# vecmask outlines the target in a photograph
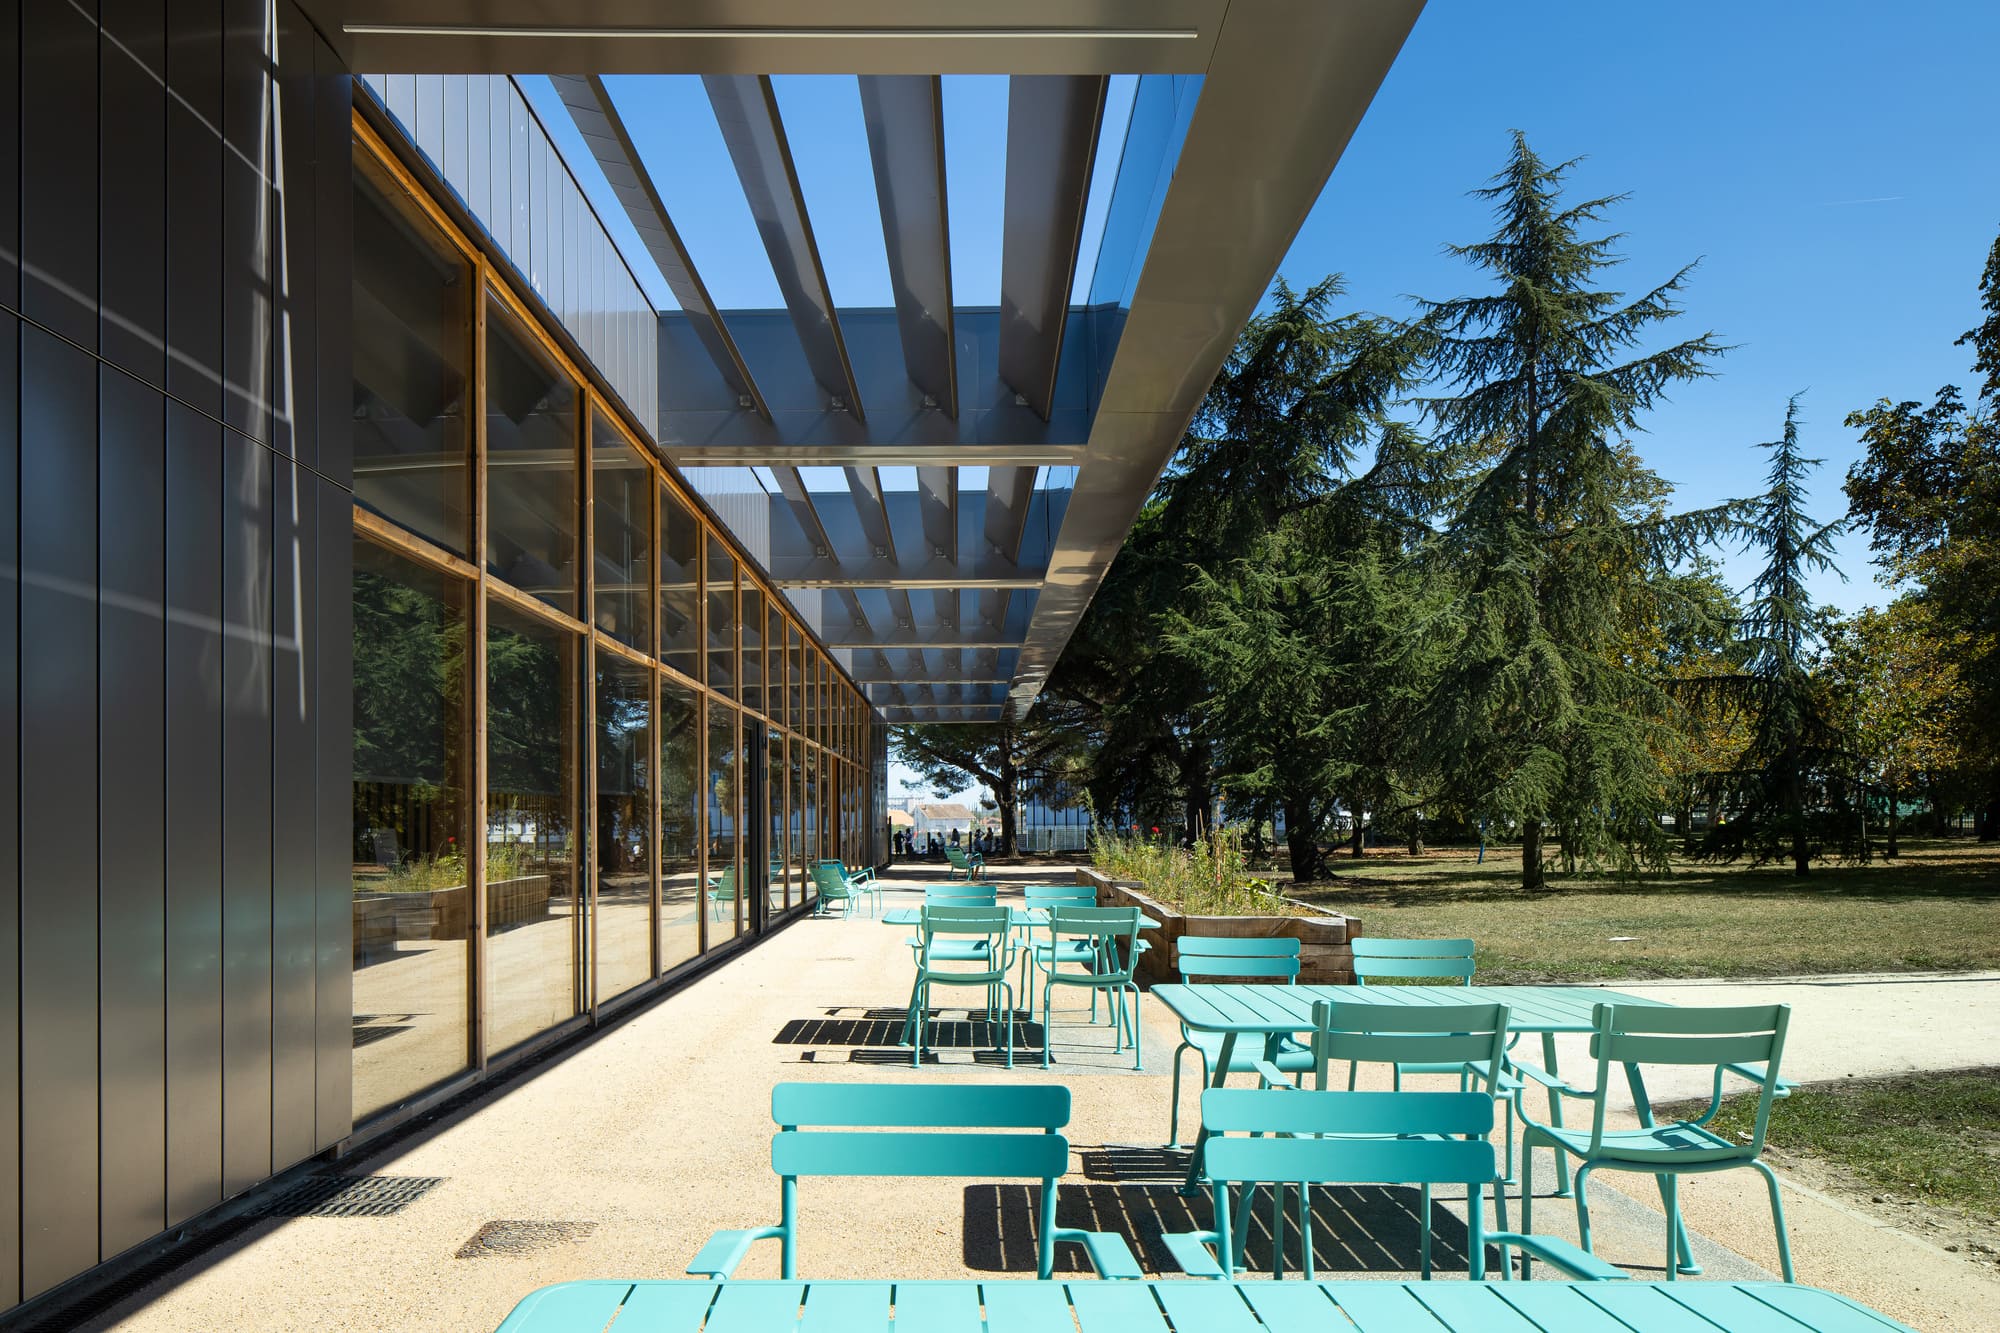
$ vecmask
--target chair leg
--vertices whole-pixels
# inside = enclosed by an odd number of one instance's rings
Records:
[[[1678,1205],[1678,1178],[1670,1173],[1656,1176],[1664,1208],[1669,1218],[1669,1245],[1667,1254],[1668,1276],[1672,1278],[1676,1269],[1681,1274],[1697,1274],[1701,1272],[1700,1266],[1694,1263]]]
[[[1135,985],[1131,989],[1132,994],[1131,1015],[1131,1037],[1135,1058],[1134,1071],[1143,1071],[1143,1051],[1140,1039],[1139,1022],[1140,995]],[[1121,1008],[1123,993],[1121,989]]]
[[[1005,1067],[1011,1070],[1013,1066],[1013,1023],[1012,1018],[1013,990],[1005,982],[999,984],[1006,1006],[1003,1018],[1006,1030],[1005,1035]]]
[[[1533,1235],[1532,1210],[1534,1192],[1532,1186],[1532,1155],[1524,1134],[1521,1152],[1521,1159],[1523,1163],[1522,1178],[1522,1215],[1521,1232],[1525,1235]],[[1531,1254],[1524,1249],[1521,1255],[1521,1276],[1523,1281],[1531,1280]]]
[[[928,1007],[928,999],[929,987],[927,982],[920,982],[917,989],[918,995],[917,1003],[912,1012],[913,1038],[912,1046],[913,1054],[912,1062],[913,1068],[920,1068],[923,1048],[924,1030]]]
[[[1053,985],[1053,973],[1044,983],[1043,1012],[1044,1043],[1043,1048],[1043,1068],[1049,1068],[1052,1060],[1052,1028],[1051,997]]]
[[[1432,1229],[1431,1224],[1432,1210],[1431,1185],[1425,1184],[1420,1187],[1420,1276],[1422,1280],[1430,1280],[1432,1276]]]
[[[1789,1242],[1787,1225],[1780,1195],[1780,1184],[1774,1170],[1763,1161],[1753,1159],[1750,1164],[1764,1176],[1769,1194],[1781,1266],[1781,1277],[1787,1284],[1795,1281],[1792,1256]]]
[[[1588,1253],[1593,1253],[1586,1189],[1586,1180],[1592,1166],[1585,1162],[1577,1167],[1571,1182],[1578,1221],[1580,1247]],[[1560,1150],[1556,1150],[1557,1161],[1564,1161]]]

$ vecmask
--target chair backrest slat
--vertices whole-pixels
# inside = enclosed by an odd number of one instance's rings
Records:
[[[772,1168],[779,1176],[872,1176],[1016,1178],[1048,1179],[1064,1175],[1068,1168],[1069,1146],[1063,1135],[1052,1132],[1030,1134],[959,1132],[926,1133],[833,1131],[781,1131],[772,1139]]]
[[[1747,1139],[1729,1148],[1693,1145],[1682,1153],[1683,1160],[1755,1159],[1762,1151],[1773,1101],[1778,1094],[1780,1064],[1790,1017],[1788,1005],[1679,1007],[1627,1004],[1600,1004],[1595,1007],[1590,1049],[1598,1067],[1598,1088],[1606,1087],[1614,1065],[1712,1066],[1717,1070],[1709,1110],[1693,1123],[1705,1126],[1720,1106],[1723,1065],[1765,1066],[1752,1130]],[[1596,1153],[1603,1139],[1607,1099],[1599,1095],[1593,1113],[1591,1152]]]
[[[1468,939],[1411,939],[1359,936],[1350,941],[1353,952],[1357,958],[1381,959],[1448,958],[1471,958],[1475,949],[1475,941]]]
[[[815,887],[823,897],[840,898],[849,896],[849,891],[844,879],[836,866],[821,863],[813,867],[812,876]]]
[[[1209,957],[1298,958],[1301,950],[1300,940],[1286,936],[1264,937],[1236,937],[1197,935],[1181,935],[1176,942],[1176,947],[1182,954],[1196,954]]]
[[[969,906],[993,906],[997,901],[997,889],[990,887],[929,886],[925,891],[926,904]]]
[[[1213,1133],[1260,1131],[1267,1134],[1484,1134],[1492,1130],[1494,1102],[1490,1093],[1301,1091],[1289,1089],[1220,1089],[1207,1089],[1201,1097],[1202,1125]]]
[[[1190,954],[1184,951],[1178,957],[1178,970],[1184,983],[1197,977],[1256,978],[1295,980],[1300,970],[1300,961],[1296,956],[1288,958],[1273,956],[1256,957]]]
[[[1600,1056],[1613,1063],[1711,1066],[1735,1063],[1763,1063],[1770,1059],[1774,1043],[1772,1033],[1725,1036],[1682,1036],[1613,1034],[1593,1037],[1591,1047],[1592,1058]]]
[[[1082,886],[1052,886],[1031,884],[1023,887],[1024,898],[1030,905],[1047,905],[1057,903],[1089,906],[1097,902],[1095,890]]]
[[[1212,1180],[1226,1182],[1293,1182],[1335,1184],[1488,1184],[1498,1176],[1495,1148],[1485,1140],[1368,1138],[1326,1139],[1216,1137],[1207,1141],[1204,1160],[1206,1173]],[[1437,1096],[1441,1094],[1415,1093],[1411,1097]]]
[[[979,935],[1005,937],[1010,929],[1010,915],[1007,909],[994,906],[980,906],[949,904],[926,904],[920,911],[920,927],[925,936],[940,935]]]
[[[1050,911],[1050,923],[1053,933],[1059,936],[1109,938],[1137,934],[1139,909],[1130,907],[1109,908],[1057,906]]]
[[[835,1083],[781,1082],[772,1091],[772,1119],[781,1126],[854,1127],[1027,1128],[1058,1129],[1068,1124],[1071,1111],[1070,1089],[1060,1085]]]
[[[1457,980],[1469,984],[1474,972],[1474,941],[1467,939],[1395,939],[1363,936],[1352,940],[1353,969],[1359,982],[1363,985],[1376,978],[1407,980]]]

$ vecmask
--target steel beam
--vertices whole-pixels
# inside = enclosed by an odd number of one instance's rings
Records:
[[[812,373],[831,399],[829,406],[865,421],[858,390],[806,209],[770,79],[767,75],[703,75],[704,86]]]
[[[601,78],[594,75],[550,75],[553,85],[636,232],[728,387],[738,395],[739,403],[769,421],[771,413],[736,344],[730,336]]]
[[[1080,462],[1086,445],[1004,442],[989,444],[932,443],[922,444],[875,443],[864,440],[852,444],[676,443],[664,446],[671,460],[685,466],[761,466],[783,461],[805,466],[884,466],[937,464],[942,458],[963,466],[1048,466],[1072,466]]]
[[[773,465],[771,470],[800,525],[819,558],[838,562],[832,544],[800,472],[796,466]]]
[[[1158,214],[1095,417],[1085,457],[1052,550],[1048,579],[1037,599],[1010,699],[1015,716],[1024,715],[1056,662],[1197,407],[1337,163],[1423,7],[1422,0],[1277,0],[1230,7]]]
[[[958,414],[957,361],[953,317],[941,77],[935,76],[863,76],[858,81],[904,355],[910,378],[936,407],[954,420]]]
[[[989,650],[1018,648],[1023,645],[1020,639],[1007,638],[996,633],[973,635],[959,627],[898,627],[890,632],[863,638],[828,627],[824,632],[826,646],[833,649],[863,650],[884,649]]]
[[[1015,76],[1009,83],[999,359],[1000,376],[1044,421],[1049,418],[1108,81],[1104,76]]]

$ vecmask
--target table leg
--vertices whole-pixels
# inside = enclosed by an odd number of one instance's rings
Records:
[[[1209,1130],[1204,1121],[1199,1125],[1196,1139],[1191,1154],[1187,1178],[1180,1190],[1182,1196],[1193,1196],[1198,1192],[1202,1176],[1203,1150],[1209,1135]],[[1223,1033],[1223,1040],[1216,1059],[1209,1087],[1224,1087],[1238,1034],[1232,1031]]]
[[[1558,1149],[1553,1152],[1556,1181],[1555,1197],[1568,1197],[1571,1192],[1569,1165],[1566,1154]],[[1555,1034],[1544,1032],[1542,1038],[1544,1067],[1551,1076],[1559,1078]],[[1547,1090],[1550,1124],[1559,1128],[1564,1125],[1561,1096],[1552,1086]],[[1524,1192],[1532,1188],[1532,1165],[1524,1161],[1522,1165],[1523,1185]]]

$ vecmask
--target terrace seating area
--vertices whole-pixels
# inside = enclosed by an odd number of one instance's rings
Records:
[[[1768,1229],[1740,1255],[1704,1234],[1719,1196],[1688,1193],[1685,1225],[1671,1226],[1652,1181],[1609,1171],[1590,1181],[1590,1254],[1553,1171],[1552,1141],[1582,1152],[1639,1126],[1618,1097],[1599,1098],[1556,1135],[1541,1127],[1517,1170],[1540,1197],[1531,1215],[1504,1174],[1500,1109],[1552,1125],[1541,1082],[1493,1076],[1508,1056],[1504,1013],[1473,1001],[1435,1011],[1456,1037],[1362,1028],[1347,1006],[1311,1005],[1283,1066],[1250,1073],[1224,1049],[1206,1057],[1236,1072],[1223,1093],[1172,1076],[1174,1047],[1203,1015],[1166,985],[1125,999],[1056,990],[1053,1015],[1004,985],[1022,972],[996,933],[972,965],[986,980],[912,1008],[912,915],[921,929],[929,879],[894,870],[877,878],[882,913],[800,918],[761,948],[435,1119],[333,1168],[341,1176],[407,1184],[408,1203],[369,1217],[273,1213],[222,1244],[200,1263],[110,1312],[100,1326],[141,1329],[203,1327],[246,1301],[360,1326],[391,1302],[403,1322],[470,1328],[536,1329],[634,1324],[699,1306],[687,1329],[749,1327],[818,1301],[825,1327],[873,1327],[892,1302],[897,1310],[987,1308],[987,1330],[1053,1328],[1323,1327],[1332,1310],[1392,1320],[1397,1300],[1444,1301],[1471,1330],[1473,1286],[1559,1313],[1583,1298],[1643,1321],[1664,1297],[1621,1292],[1672,1279],[1731,1329],[1722,1301],[1805,1302],[1774,1327],[1899,1328],[1824,1292],[1774,1283],[1782,1259]],[[966,905],[966,885],[935,895],[940,913],[1026,917],[1023,875],[1000,875],[992,909]],[[1682,1036],[1749,1068],[1738,1015],[1723,1038],[1681,1021]],[[1560,1041],[1564,1090],[1585,1092],[1598,1064],[1567,1034]],[[1222,1148],[1194,1190],[1196,1126]],[[1664,1244],[1678,1242],[1702,1279],[1671,1272]],[[1251,994],[1262,980],[1242,986],[1212,978],[1182,991]],[[1802,1243],[1799,1281],[1826,1283],[1826,1269]],[[925,1030],[920,1067],[912,1066],[911,1017]],[[1465,1078],[1412,1072],[1458,1063]],[[1191,1143],[1167,1144],[1172,1114]],[[1262,1292],[1280,1274],[1293,1297]],[[1326,1057],[1301,1070],[1298,1050]]]

